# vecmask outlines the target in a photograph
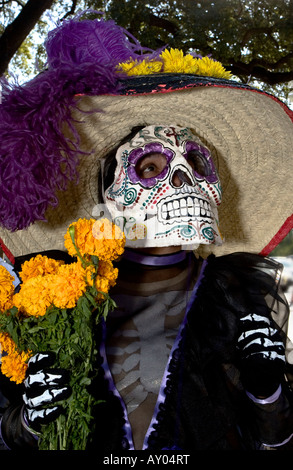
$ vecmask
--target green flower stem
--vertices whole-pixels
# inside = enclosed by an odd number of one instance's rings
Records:
[[[73,352],[71,356],[71,377],[70,384],[72,388],[72,394],[66,402],[62,404],[64,408],[64,414],[58,417],[54,424],[52,423],[53,428],[46,426],[43,430],[41,449],[62,450],[85,450],[87,446],[90,432],[94,424],[91,417],[95,400],[87,391],[87,386],[90,381],[90,377],[95,360],[96,350],[96,344],[93,338],[93,332],[96,318],[96,314],[91,314],[86,318],[76,309],[69,313],[69,317],[79,322],[76,326],[79,330],[81,325],[83,325],[83,336],[79,339],[84,346],[82,362],[79,352]],[[78,436],[75,431],[80,423],[82,423],[79,429]],[[60,331],[57,332],[58,341],[60,342]],[[61,368],[64,365],[60,364]],[[90,305],[90,298],[88,302]]]
[[[75,229],[74,225],[71,225],[68,230],[69,233],[73,244],[76,251],[76,253],[82,264],[83,268],[87,267],[86,266],[85,260],[83,258],[75,242]]]
[[[66,450],[66,448],[64,445],[64,436],[62,435],[64,430],[64,418],[65,417],[61,416],[57,418],[56,422],[57,430],[57,434],[58,438],[55,443],[59,443],[59,449],[60,450]],[[54,450],[58,450],[58,449],[54,449]]]

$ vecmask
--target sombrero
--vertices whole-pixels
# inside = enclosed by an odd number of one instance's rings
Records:
[[[64,22],[49,34],[47,42],[48,68],[25,85],[11,89],[5,85],[0,110],[0,236],[3,250],[11,260],[17,256],[54,249],[64,250],[64,235],[68,226],[80,217],[92,217],[99,202],[98,181],[101,158],[115,148],[134,126],[158,124],[189,126],[211,151],[219,174],[223,192],[223,200],[219,210],[220,229],[224,240],[223,246],[208,245],[200,248],[203,256],[211,252],[220,255],[238,251],[245,251],[268,255],[293,227],[293,205],[292,196],[293,174],[293,113],[286,105],[274,96],[228,78],[228,74],[218,62],[187,55],[175,50],[165,52],[144,50],[136,40],[112,21],[101,19],[80,21],[80,16]]]

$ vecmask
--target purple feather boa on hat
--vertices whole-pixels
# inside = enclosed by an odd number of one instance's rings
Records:
[[[46,45],[48,60],[48,68],[25,85],[12,87],[3,81],[2,88],[2,101],[0,108],[0,224],[11,231],[23,229],[38,220],[45,220],[45,213],[49,205],[55,206],[59,203],[56,194],[57,190],[65,190],[69,181],[78,181],[77,169],[80,156],[78,135],[74,131],[71,115],[72,107],[77,105],[75,96],[79,94],[90,94],[95,95],[119,92],[119,81],[115,72],[115,67],[119,62],[140,56],[145,51],[138,42],[112,20],[81,20],[79,15],[73,19],[65,21],[48,35]],[[71,140],[65,137],[61,131],[64,122],[73,130]]]

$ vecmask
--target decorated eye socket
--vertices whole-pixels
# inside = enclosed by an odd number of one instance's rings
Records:
[[[127,171],[130,182],[135,184],[139,183],[143,188],[153,188],[159,181],[163,181],[167,176],[169,172],[169,164],[174,156],[174,152],[170,149],[164,147],[160,142],[151,142],[142,147],[138,147],[130,152],[128,158],[128,165]]]
[[[189,151],[186,156],[186,159],[192,168],[198,175],[203,176],[208,176],[211,174],[212,170],[205,156],[198,150],[193,150]]]
[[[192,141],[187,141],[185,145],[185,153],[183,154],[185,158],[188,162],[197,177],[205,179],[209,183],[216,183],[218,180],[218,175],[211,155],[209,149],[202,145],[196,142]]]
[[[155,177],[161,174],[167,165],[167,160],[166,156],[160,153],[152,153],[145,155],[139,159],[135,167],[136,173],[140,179],[146,179]]]

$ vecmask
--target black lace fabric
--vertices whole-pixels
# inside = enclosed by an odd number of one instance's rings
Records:
[[[199,338],[200,343],[217,352],[224,360],[233,359],[235,350],[235,335],[237,336],[239,319],[248,313],[262,314],[272,318],[279,330],[287,350],[287,361],[292,364],[291,356],[292,344],[287,336],[289,309],[286,299],[280,288],[280,280],[282,265],[271,259],[248,253],[236,253],[220,257],[209,256],[208,262],[203,281],[199,290],[200,302],[195,302],[193,309],[198,312],[196,317],[201,331]]]

